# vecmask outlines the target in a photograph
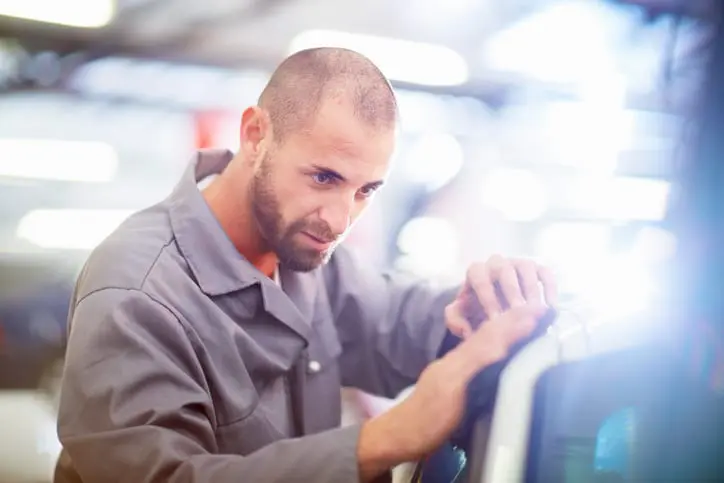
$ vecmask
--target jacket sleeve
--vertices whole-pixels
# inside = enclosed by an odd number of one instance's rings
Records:
[[[444,308],[454,299],[459,289],[437,290],[428,285],[415,281],[406,281],[399,277],[381,273],[363,264],[347,249],[340,246],[322,271],[335,322],[343,348],[340,363],[343,385],[359,388],[370,393],[393,398],[402,390],[414,384],[425,367],[454,343],[444,324]]]
[[[131,483],[174,482],[270,482],[308,481],[323,482],[358,481],[357,445],[360,427],[354,426],[332,430],[303,438],[280,441],[245,456],[220,454],[216,445],[214,408],[195,350],[195,336],[171,311],[142,292],[107,288],[82,300],[73,315],[61,393],[58,428],[66,459],[70,460],[75,471],[84,483],[126,482]]]

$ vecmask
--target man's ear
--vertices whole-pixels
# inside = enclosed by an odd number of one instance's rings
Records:
[[[240,129],[240,148],[254,159],[261,156],[267,149],[273,137],[273,131],[269,116],[266,110],[258,106],[251,106],[244,111],[242,115]]]

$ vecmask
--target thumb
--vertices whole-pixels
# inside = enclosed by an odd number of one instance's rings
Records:
[[[462,303],[458,298],[445,308],[445,324],[449,331],[461,339],[465,339],[473,333],[471,326],[463,314]]]

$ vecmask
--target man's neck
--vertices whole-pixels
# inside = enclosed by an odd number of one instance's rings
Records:
[[[209,207],[224,231],[239,253],[266,276],[272,277],[278,265],[278,257],[264,245],[250,209],[251,205],[246,198],[247,190],[242,186],[230,186],[228,178],[222,174],[201,192]]]

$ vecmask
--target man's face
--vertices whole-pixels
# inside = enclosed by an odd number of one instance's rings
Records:
[[[287,134],[281,144],[276,144],[271,151],[267,151],[259,164],[250,187],[252,211],[261,234],[268,247],[276,253],[283,265],[294,271],[310,271],[328,260],[337,244],[342,240],[354,222],[358,218],[386,177],[394,143],[394,128],[371,128],[355,118],[350,104],[341,100],[331,100],[324,103],[307,130]]]

